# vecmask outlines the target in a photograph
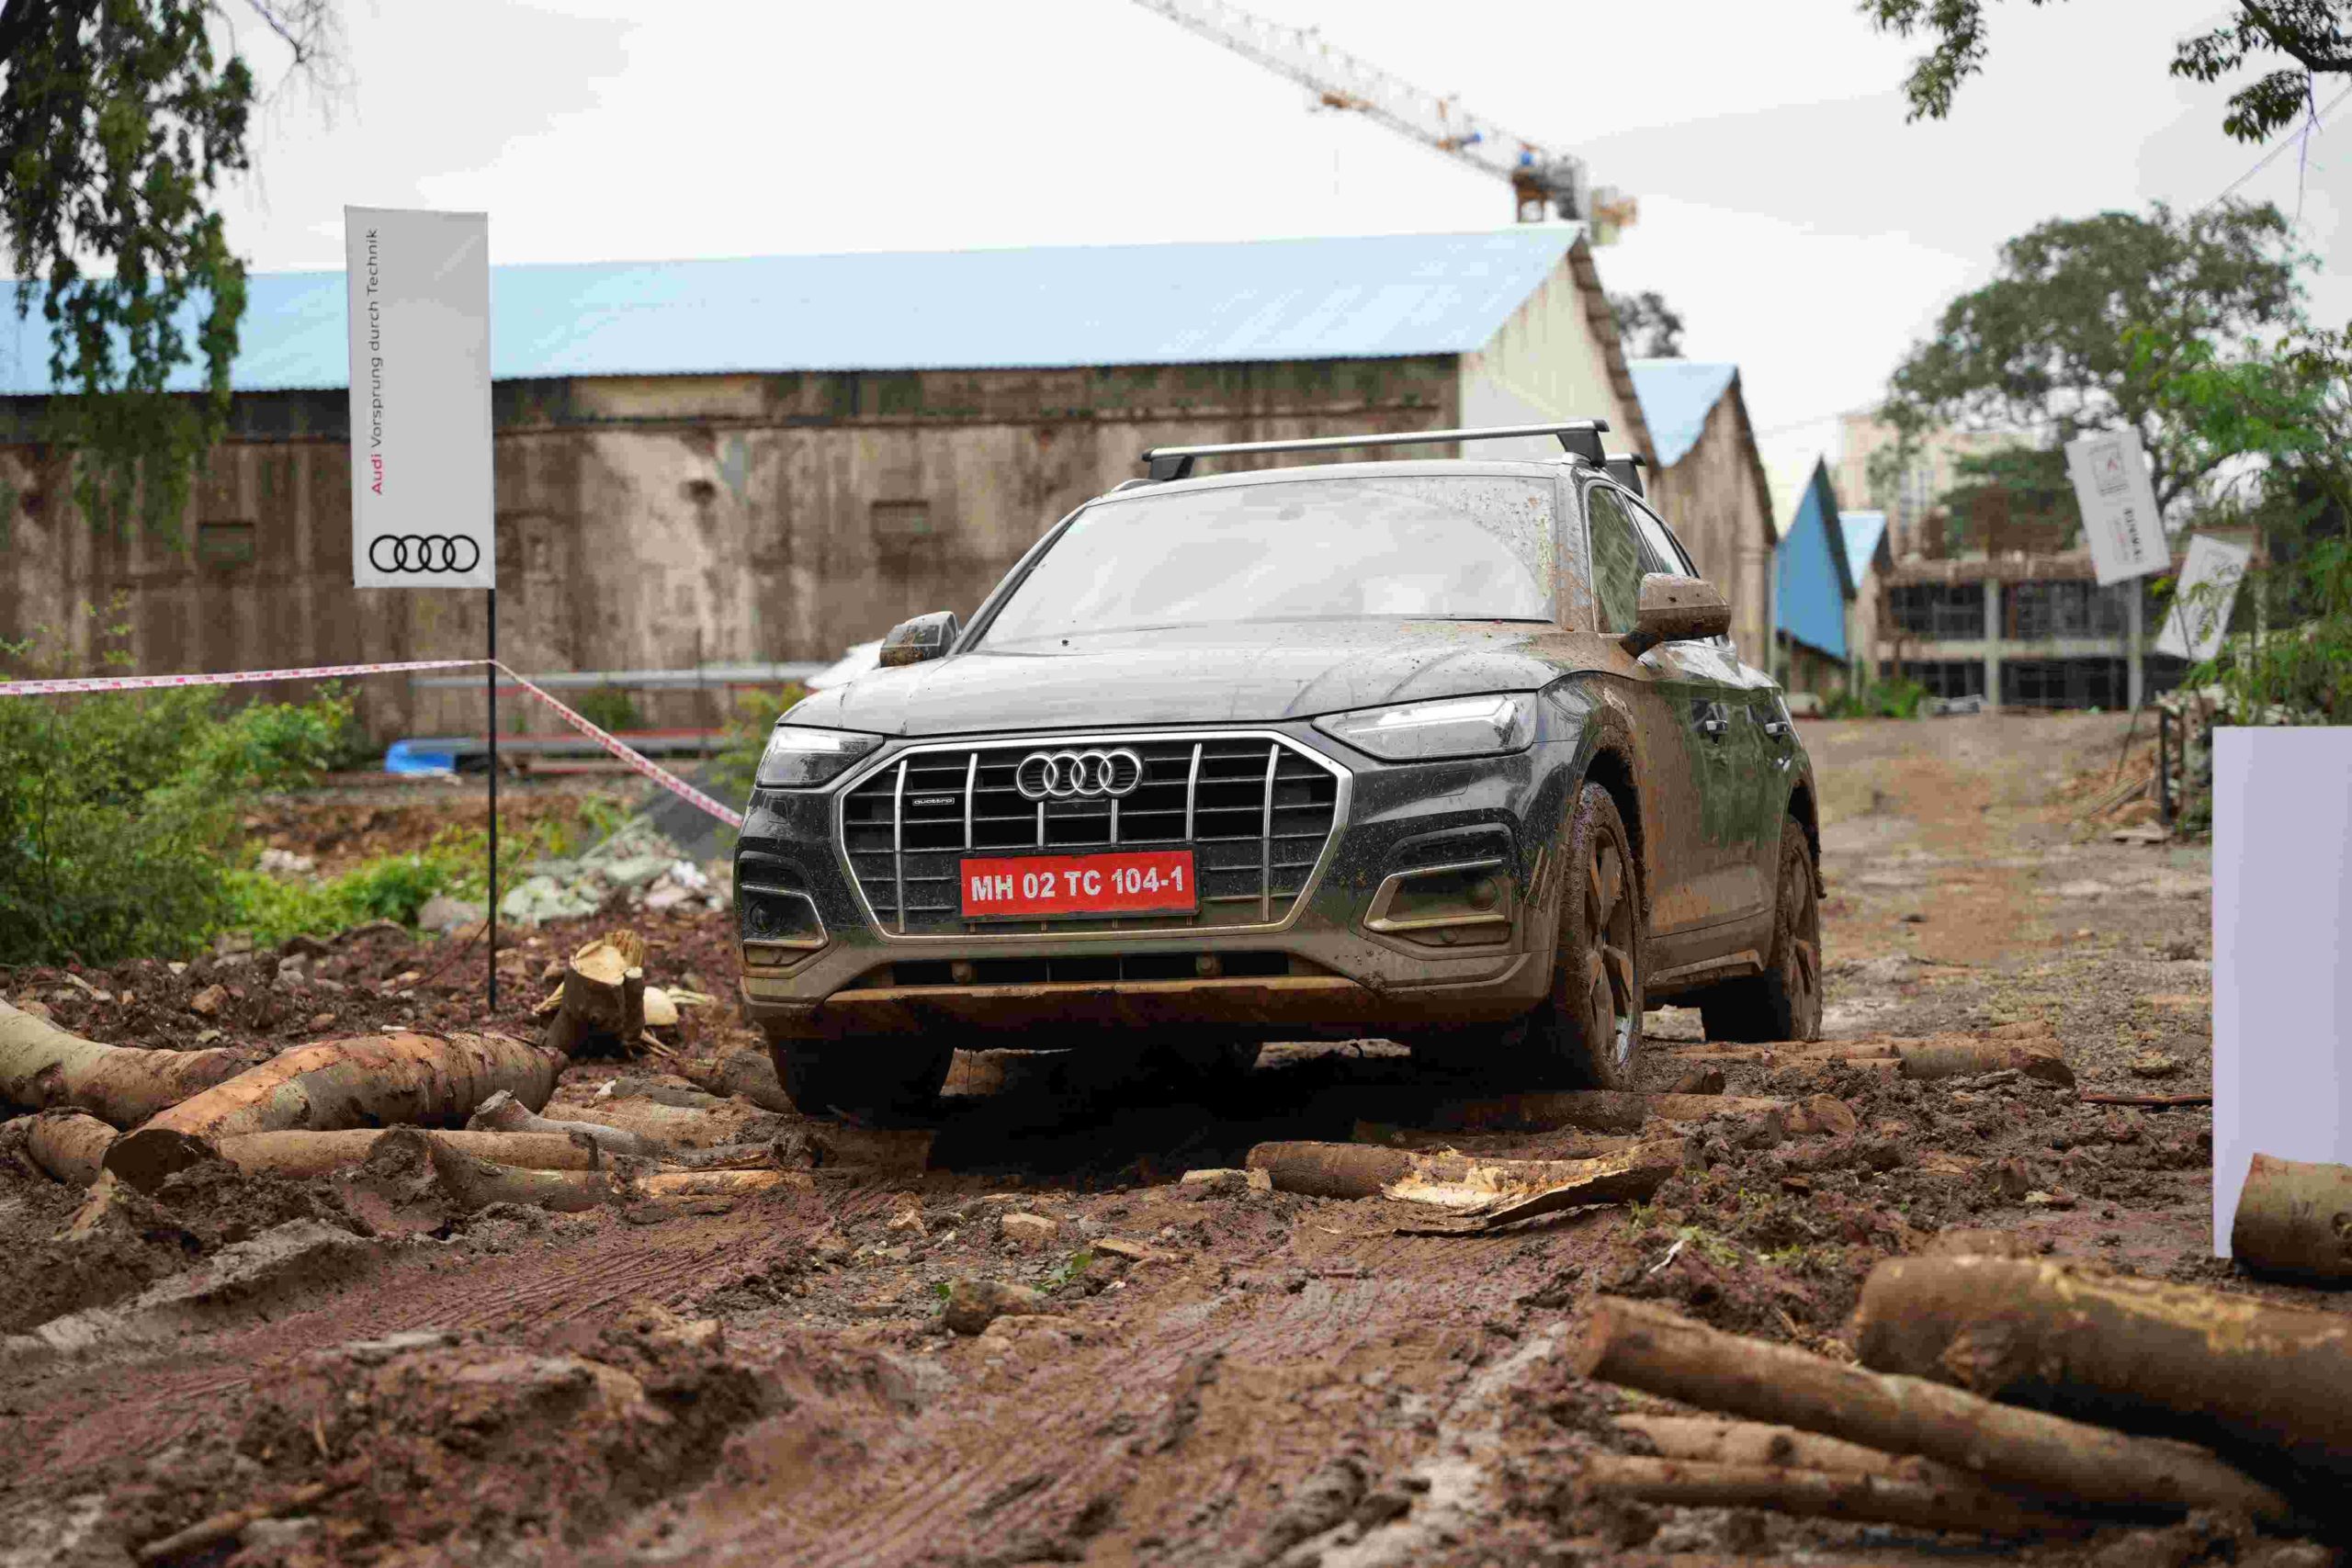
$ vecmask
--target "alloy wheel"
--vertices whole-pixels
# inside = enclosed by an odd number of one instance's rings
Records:
[[[1596,832],[1585,886],[1585,927],[1588,936],[1589,1010],[1597,1033],[1606,1040],[1611,1059],[1620,1069],[1629,1065],[1641,1014],[1632,960],[1634,912],[1624,854],[1613,837]]]

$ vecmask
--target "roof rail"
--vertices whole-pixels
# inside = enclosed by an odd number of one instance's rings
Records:
[[[1603,462],[1601,434],[1611,429],[1607,420],[1593,419],[1558,423],[1431,431],[1380,433],[1276,441],[1151,448],[1141,455],[1150,482],[1164,482],[1190,478],[1193,461],[1202,456],[1251,455],[1554,435],[1571,457],[1597,467]]]
[[[1640,470],[1646,466],[1646,459],[1639,454],[1614,454],[1608,456],[1603,466],[1610,479],[1636,496],[1645,498],[1645,488]]]

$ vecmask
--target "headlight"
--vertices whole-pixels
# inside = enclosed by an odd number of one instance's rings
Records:
[[[831,781],[883,743],[880,736],[778,724],[772,733],[758,766],[755,782],[763,788],[807,788]]]
[[[1350,746],[1389,761],[1414,761],[1499,754],[1525,749],[1534,737],[1535,696],[1532,694],[1506,694],[1449,699],[1328,716],[1314,721],[1316,728]]]

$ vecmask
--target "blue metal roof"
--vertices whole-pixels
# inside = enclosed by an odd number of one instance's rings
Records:
[[[1840,512],[1840,519],[1845,558],[1849,570],[1857,579],[1870,569],[1872,558],[1885,537],[1887,520],[1884,512]]]
[[[1826,463],[1816,462],[1776,550],[1775,629],[1823,653],[1842,660],[1847,656],[1846,607],[1856,592],[1848,563],[1839,513]]]
[[[1738,372],[1736,364],[1701,363],[1668,357],[1629,360],[1629,367],[1645,421],[1648,425],[1661,468],[1679,462],[1699,440],[1710,412],[1725,394]]]
[[[950,369],[1384,357],[1472,352],[1483,346],[1560,263],[1582,230],[1551,223],[1476,233],[775,257],[656,263],[508,265],[492,269],[492,373],[495,379],[777,371]],[[341,272],[254,276],[232,378],[238,390],[343,388],[349,378],[345,275]],[[18,284],[0,283],[0,396],[49,393],[48,335],[38,307],[21,322],[14,312]],[[201,387],[196,367],[183,367],[171,382],[175,390]]]

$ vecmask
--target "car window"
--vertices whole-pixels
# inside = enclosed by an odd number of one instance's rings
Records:
[[[1591,567],[1599,631],[1625,634],[1636,628],[1640,583],[1645,569],[1642,546],[1633,521],[1620,498],[1609,488],[1595,485],[1584,491],[1589,528]]]
[[[1687,576],[1700,576],[1687,554],[1663,521],[1638,502],[1628,502],[1628,506],[1645,547],[1645,561],[1654,560],[1657,564],[1646,566],[1646,570]]]
[[[1553,621],[1555,617],[1554,490],[1550,481],[1487,475],[1408,475],[1287,480],[1194,490],[1136,490],[1093,503],[1073,519],[1015,586],[982,632],[984,642],[999,646],[1166,626],[1360,617]]]

